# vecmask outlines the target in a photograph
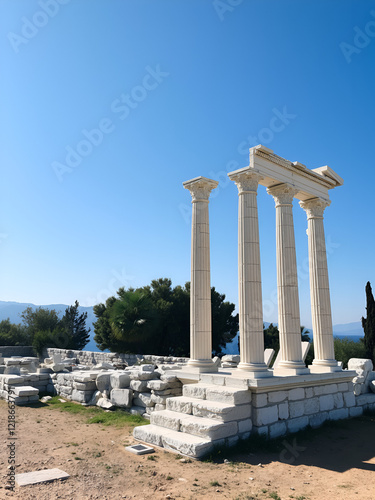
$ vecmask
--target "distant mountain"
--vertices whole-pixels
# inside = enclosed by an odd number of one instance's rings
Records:
[[[11,322],[17,324],[22,322],[21,314],[27,307],[31,307],[34,309],[41,307],[52,310],[53,309],[57,312],[60,318],[62,317],[68,305],[60,304],[41,305],[41,306],[30,303],[24,303],[0,301],[0,321],[9,318]],[[94,333],[94,329],[93,324],[96,320],[93,310],[93,306],[87,307],[79,306],[79,313],[87,312],[87,317],[86,324],[87,328],[91,328],[90,335],[90,340],[84,350],[97,352],[99,351],[93,339]]]
[[[24,303],[0,301],[0,321],[9,318],[12,323],[21,323],[21,313],[28,307],[36,308],[41,307],[49,309],[55,309],[61,318],[68,306],[69,305],[60,304],[56,304],[37,306],[31,303]],[[364,334],[361,323],[360,321],[352,323],[344,324],[338,324],[333,326],[333,330],[334,336],[344,337],[345,336],[363,336]],[[88,328],[91,328],[90,335],[90,340],[84,350],[97,352],[99,351],[93,339],[94,333],[94,329],[93,324],[96,320],[93,310],[93,306],[87,307],[80,306],[78,311],[88,313],[86,324]],[[238,354],[238,333],[233,341],[227,345],[224,351],[227,354]],[[310,337],[312,337],[311,328],[307,328],[310,333]],[[265,326],[268,327],[270,323],[264,322]]]

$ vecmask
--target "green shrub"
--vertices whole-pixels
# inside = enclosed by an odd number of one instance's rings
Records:
[[[343,362],[343,368],[347,368],[348,361],[352,358],[366,358],[366,350],[364,344],[361,342],[357,342],[347,337],[342,339],[335,337],[334,342],[335,356],[337,360]]]

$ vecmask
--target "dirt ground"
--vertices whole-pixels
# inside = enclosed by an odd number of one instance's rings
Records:
[[[59,468],[71,475],[68,480],[17,488],[14,493],[6,489],[8,469],[7,430],[8,409],[5,401],[0,401],[0,439],[3,444],[0,456],[1,473],[0,498],[35,499],[39,500],[64,499],[207,499],[220,498],[244,500],[257,499],[288,499],[311,500],[350,499],[375,500],[375,417],[367,417],[338,423],[333,427],[323,429],[314,434],[313,439],[302,436],[285,438],[278,452],[248,452],[231,456],[229,461],[224,462],[225,456],[217,462],[190,461],[179,456],[157,449],[153,455],[137,456],[125,451],[124,445],[134,444],[131,425],[121,428],[99,424],[87,424],[85,416],[66,413],[50,407],[16,407],[16,430],[17,442],[16,455],[17,473],[54,468]]]

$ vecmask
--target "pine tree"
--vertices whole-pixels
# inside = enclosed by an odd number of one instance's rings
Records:
[[[80,350],[84,348],[90,339],[90,327],[87,331],[86,326],[87,312],[79,314],[78,307],[79,309],[79,302],[75,301],[75,306],[69,306],[65,311],[65,313],[61,321],[64,328],[71,337],[72,339],[70,349]]]
[[[367,282],[366,287],[366,306],[367,316],[366,318],[362,317],[362,326],[364,330],[364,343],[366,350],[366,356],[374,362],[375,362],[375,302],[371,287],[370,282]]]

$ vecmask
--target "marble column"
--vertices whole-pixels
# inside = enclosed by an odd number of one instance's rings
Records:
[[[281,360],[278,366],[273,372],[277,375],[294,375],[310,373],[302,359],[300,320],[297,270],[293,215],[293,198],[297,191],[294,187],[287,184],[282,184],[267,189],[267,192],[274,197],[276,208],[276,242],[277,264],[278,310],[278,323],[280,344]]]
[[[254,378],[262,378],[273,375],[264,362],[264,344],[262,298],[258,218],[257,201],[257,195],[258,181],[263,178],[251,169],[247,168],[240,171],[228,174],[230,179],[234,181],[238,187],[239,197],[238,236],[238,264],[239,286],[239,326],[240,348],[240,362],[238,369],[247,371]]]
[[[191,278],[190,301],[190,358],[188,365],[199,372],[217,371],[212,360],[212,321],[211,298],[210,269],[209,215],[208,207],[210,192],[217,187],[218,182],[204,177],[198,177],[183,183],[184,188],[189,190],[192,196],[192,229],[191,252]]]
[[[330,205],[330,201],[316,198],[310,200],[300,202],[300,206],[306,211],[308,222],[309,267],[312,323],[313,329],[314,351],[315,356],[313,364],[310,368],[311,372],[316,373],[342,371],[335,358],[329,285],[323,215],[325,208]]]

